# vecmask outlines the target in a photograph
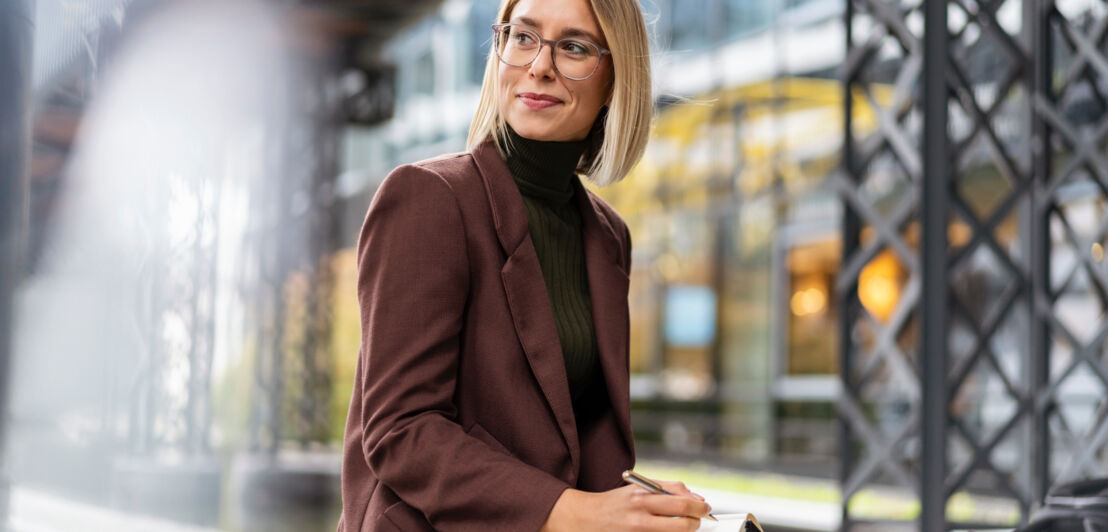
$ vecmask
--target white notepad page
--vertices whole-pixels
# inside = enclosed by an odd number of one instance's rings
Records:
[[[698,531],[736,532],[739,532],[739,528],[742,524],[747,514],[744,512],[743,513],[727,514],[714,514],[719,520],[718,522],[707,519],[701,519]]]

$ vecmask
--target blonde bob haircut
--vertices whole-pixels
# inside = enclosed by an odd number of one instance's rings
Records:
[[[636,0],[588,0],[608,43],[614,68],[611,103],[607,109],[602,108],[589,136],[590,142],[576,170],[598,186],[605,186],[622,180],[643,155],[649,137],[652,112],[652,86],[648,38],[643,15]],[[498,98],[499,60],[492,43],[488,55],[479,104],[468,133],[467,148],[470,152],[491,136],[499,147],[508,136],[506,122],[501,114]],[[506,0],[500,8],[497,22],[506,23],[519,0]]]

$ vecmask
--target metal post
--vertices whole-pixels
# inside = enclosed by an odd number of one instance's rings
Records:
[[[854,310],[856,306],[857,284],[855,278],[848,288],[839,290],[838,306],[839,322],[839,359],[840,383],[845,394],[851,378],[854,344],[852,333],[855,321]],[[843,85],[843,139],[842,164],[849,179],[853,180],[857,173],[854,160],[854,142],[852,128],[854,80],[846,76]],[[838,439],[839,457],[839,486],[847,486],[854,467],[851,429],[845,417],[840,414]],[[842,264],[857,251],[859,244],[860,223],[857,214],[851,209],[844,206],[842,224]],[[844,19],[847,52],[854,49],[853,36],[854,0],[846,0]],[[852,525],[849,510],[848,497],[844,495],[840,510],[840,530],[851,531]]]
[[[1049,224],[1051,199],[1047,190],[1052,174],[1052,150],[1050,140],[1050,129],[1031,103],[1031,131],[1032,169],[1029,254],[1031,263],[1030,348],[1029,372],[1032,404],[1031,423],[1031,468],[1030,489],[1033,512],[1043,503],[1050,483],[1050,435],[1049,420],[1051,404],[1039,402],[1039,398],[1049,397],[1050,379],[1049,363],[1050,335],[1046,322],[1040,319],[1034,304],[1042,293],[1050,300],[1050,239]],[[1025,19],[1030,36],[1033,63],[1029,69],[1032,102],[1039,97],[1054,103],[1051,87],[1053,66],[1053,50],[1049,14],[1052,2],[1028,0],[1025,4]]]
[[[33,0],[9,0],[0,5],[0,526],[7,527],[10,481],[7,467],[3,459],[8,429],[8,386],[10,362],[13,350],[15,289],[22,275],[27,225],[27,178],[30,142],[29,113],[30,104],[34,18]]]
[[[920,471],[921,493],[921,527],[924,532],[945,532],[947,526],[945,517],[946,497],[944,484],[947,468],[946,458],[947,398],[946,386],[948,285],[947,280],[947,206],[950,188],[949,148],[947,129],[947,109],[948,97],[947,78],[948,56],[947,1],[930,1],[923,4],[924,18],[923,97],[924,101],[923,172],[920,212],[922,229],[921,256],[923,287],[921,298],[922,327],[920,357],[922,381],[922,453]]]

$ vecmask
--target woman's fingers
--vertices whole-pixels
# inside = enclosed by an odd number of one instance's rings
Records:
[[[602,494],[608,501],[603,504],[601,509],[587,511],[584,515],[601,517],[606,514],[614,520],[598,528],[650,532],[667,532],[694,531],[699,528],[700,518],[710,510],[705,503],[686,496],[676,495],[653,494],[635,485],[627,485]]]
[[[659,494],[643,494],[642,503],[645,509],[654,515],[687,517],[697,519],[706,516],[711,510],[709,505],[702,501],[688,497]]]
[[[675,481],[658,481],[666,490],[677,495],[681,495],[694,498],[700,501],[705,501],[704,497],[689,490],[683,482]]]
[[[655,531],[689,532],[696,531],[700,525],[700,520],[695,518],[662,516],[652,516],[647,520],[648,525],[647,530]]]

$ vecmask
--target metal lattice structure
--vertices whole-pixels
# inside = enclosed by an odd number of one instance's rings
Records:
[[[328,97],[326,85],[330,78],[325,71],[314,76],[303,93],[301,118],[307,125],[298,132],[290,149],[293,158],[301,161],[300,189],[293,195],[307,201],[306,210],[297,216],[296,222],[304,233],[306,248],[297,267],[304,280],[297,341],[290,360],[285,360],[284,373],[289,380],[285,410],[292,423],[286,433],[288,438],[304,447],[311,443],[322,443],[328,439],[331,380],[330,338],[332,283],[329,258],[336,245],[334,180],[337,176],[338,146],[338,101]]]
[[[132,385],[129,419],[129,452],[134,456],[147,456],[170,449],[188,456],[208,456],[211,452],[210,430],[212,421],[211,372],[214,351],[217,286],[216,278],[221,181],[210,177],[190,176],[152,186],[143,212],[136,214],[147,223],[146,248],[136,251],[144,256],[139,276],[142,287],[134,304],[136,330],[146,332],[137,340],[139,366]],[[175,216],[191,218],[187,231],[176,234],[169,229]]]
[[[337,114],[339,104],[326,89],[331,77],[325,72],[320,72],[291,89],[296,108],[286,122],[272,129],[278,133],[266,137],[267,160],[275,163],[267,179],[254,184],[251,196],[259,223],[247,237],[257,259],[255,272],[247,272],[244,288],[256,294],[253,312],[255,322],[251,327],[257,345],[253,370],[253,387],[249,434],[251,450],[276,454],[283,439],[304,445],[327,441],[331,384],[331,371],[329,354],[331,289],[332,279],[328,257],[335,247],[334,191],[339,137]]]
[[[1105,37],[1108,19],[1101,3],[1065,3],[1065,10],[1048,0],[913,2],[859,0],[848,3],[846,26],[844,174],[834,180],[844,201],[844,264],[837,286],[842,296],[842,364],[843,530],[890,525],[853,502],[863,490],[901,490],[920,500],[923,530],[1008,526],[1025,522],[1054,483],[1104,474],[1108,423],[1108,370],[1103,355],[1108,332],[1108,277],[1103,262],[1107,225],[1108,167],[1102,154],[1108,133],[1104,112],[1108,83]],[[986,506],[1000,509],[1001,518],[981,520],[980,513],[960,512],[954,497],[977,497]],[[895,287],[875,292],[871,267],[896,262]],[[896,308],[886,317],[872,313],[872,298],[897,292]],[[915,515],[890,519],[908,527]]]
[[[838,403],[843,422],[842,449],[843,530],[850,530],[857,519],[850,509],[851,499],[871,482],[892,483],[918,494],[918,458],[903,450],[907,441],[918,439],[922,393],[915,349],[895,341],[917,324],[914,312],[920,298],[921,270],[919,255],[906,241],[902,230],[918,219],[919,190],[923,171],[918,147],[922,112],[911,91],[919,84],[923,53],[921,36],[905,27],[905,9],[892,4],[876,2],[860,5],[849,3],[846,16],[848,53],[844,66],[846,90],[844,153],[845,176],[833,177],[844,201],[843,266],[836,286],[840,293],[843,392]],[[899,303],[884,323],[866,311],[858,296],[858,285],[864,268],[886,249],[908,273]],[[865,195],[867,185],[880,168],[896,182],[896,197],[886,198],[883,212]],[[878,130],[864,138],[854,138],[854,99],[875,109]],[[883,48],[897,54],[893,65],[882,65],[877,52]],[[893,86],[893,96],[881,102],[874,86],[881,84]],[[878,426],[877,419],[890,418],[899,410],[901,419]],[[869,227],[869,241],[861,240],[862,227]],[[919,16],[919,3],[907,9]],[[867,407],[879,413],[867,415]]]
[[[1104,355],[1108,338],[1108,286],[1103,249],[1108,236],[1108,216],[1104,215],[1108,194],[1108,164],[1103,153],[1108,139],[1108,118],[1104,112],[1108,86],[1108,46],[1105,41],[1108,24],[1108,10],[1098,2],[1085,11],[1063,10],[1063,2],[1042,2],[1033,12],[1041,46],[1036,59],[1044,64],[1035,75],[1036,89],[1032,106],[1041,154],[1037,168],[1043,178],[1036,184],[1035,211],[1038,234],[1049,246],[1050,261],[1041,268],[1035,288],[1035,315],[1045,359],[1038,361],[1040,383],[1034,400],[1052,447],[1040,450],[1045,476],[1054,482],[1108,474],[1108,402],[1101,400],[1083,417],[1065,398],[1083,374],[1094,396],[1108,396],[1108,360]],[[1084,302],[1094,315],[1067,312],[1076,301]]]
[[[259,221],[248,233],[255,271],[244,271],[243,290],[254,294],[251,312],[252,318],[246,327],[254,342],[251,416],[249,421],[250,449],[275,453],[280,439],[281,429],[280,403],[282,379],[280,339],[283,335],[284,313],[283,283],[289,269],[287,257],[278,238],[285,230],[288,209],[287,176],[275,162],[281,160],[277,155],[281,152],[278,135],[265,135],[266,160],[274,163],[267,173],[276,177],[275,183],[252,182],[251,205],[252,219]]]

